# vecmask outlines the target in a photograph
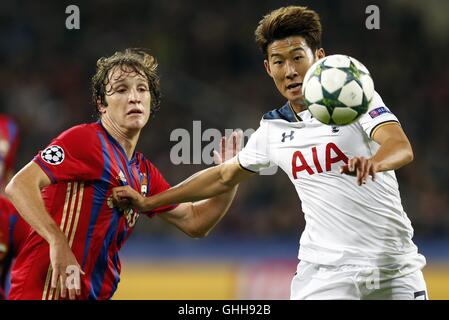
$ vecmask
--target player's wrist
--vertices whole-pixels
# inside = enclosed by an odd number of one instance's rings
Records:
[[[56,224],[51,226],[50,226],[49,230],[48,230],[46,239],[49,244],[52,245],[60,245],[66,243],[67,243],[67,239],[65,235]]]
[[[144,212],[152,210],[154,207],[154,202],[152,199],[152,197],[142,197],[139,202],[138,206],[139,206],[138,210],[140,211],[144,211]]]
[[[380,162],[374,157],[370,159],[372,166],[373,169],[371,170],[375,173],[381,171],[381,162]]]

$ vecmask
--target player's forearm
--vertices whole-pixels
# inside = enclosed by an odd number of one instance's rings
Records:
[[[6,187],[6,193],[8,197],[25,221],[40,235],[49,243],[58,241],[64,239],[64,235],[52,217],[48,214],[41,196],[39,187],[38,185],[34,185],[22,177],[19,176],[14,178]]]
[[[378,172],[386,171],[391,170],[396,170],[409,163],[413,160],[413,152],[409,142],[402,140],[390,139],[383,143],[380,147],[376,154],[372,158],[372,159],[376,166]]]
[[[238,182],[228,178],[226,176],[223,172],[226,164],[222,164],[199,172],[182,182],[166,191],[145,199],[145,210],[150,210],[154,208],[160,207],[175,203],[193,202],[214,197],[223,193],[231,191]]]
[[[238,184],[229,191],[209,199],[200,201],[193,203],[193,215],[192,224],[194,224],[195,235],[198,237],[202,237],[207,235],[218,223],[224,216],[227,212],[230,207],[238,189]]]

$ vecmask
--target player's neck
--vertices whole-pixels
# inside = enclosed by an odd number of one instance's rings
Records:
[[[121,145],[125,152],[129,161],[132,157],[140,135],[140,130],[134,132],[126,131],[121,128],[116,124],[110,121],[106,118],[100,120],[103,126],[110,135]]]
[[[288,101],[288,103],[290,107],[296,114],[300,112],[305,110],[306,109],[305,105],[301,104],[302,103],[297,103],[290,101]]]

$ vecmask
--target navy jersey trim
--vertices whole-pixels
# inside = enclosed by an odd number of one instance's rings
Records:
[[[257,172],[244,167],[240,162],[239,157],[239,155],[237,155],[237,161],[240,168],[246,171],[255,174],[253,173],[257,173]]]
[[[46,166],[41,159],[37,156],[33,159],[36,164],[44,171],[51,181],[52,185],[53,184],[57,183],[57,181],[54,176],[51,172]]]
[[[276,109],[273,110],[265,114],[263,117],[264,120],[274,120],[278,119],[285,120],[289,122],[296,122],[300,121],[300,120],[294,111],[293,111],[288,102],[285,105],[280,108]]]
[[[424,290],[420,291],[414,292],[414,299],[417,299],[419,297],[424,296],[424,300],[428,300],[427,299],[426,291]]]

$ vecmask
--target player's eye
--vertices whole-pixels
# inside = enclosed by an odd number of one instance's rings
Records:
[[[295,56],[294,59],[295,61],[299,61],[304,57],[302,56]]]
[[[273,64],[278,65],[282,64],[282,61],[280,60],[275,60],[273,63]]]
[[[119,93],[125,93],[126,92],[126,88],[122,87],[120,87],[115,90],[115,91]]]
[[[149,90],[145,87],[143,86],[142,86],[138,88],[139,93],[140,92],[144,92]]]

